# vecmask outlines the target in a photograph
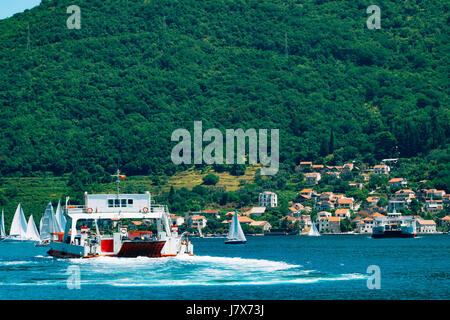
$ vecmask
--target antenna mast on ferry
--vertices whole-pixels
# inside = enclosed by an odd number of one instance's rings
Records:
[[[117,181],[117,199],[119,199],[120,189],[120,179],[124,179],[127,177],[124,175],[120,174],[120,170],[118,169],[117,168],[117,173],[115,175],[111,175],[112,177],[116,177],[117,178],[116,183]]]

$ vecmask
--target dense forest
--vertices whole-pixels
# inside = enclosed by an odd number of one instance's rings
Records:
[[[38,176],[70,174],[69,184],[78,185],[109,181],[119,162],[121,170],[128,175],[169,176],[188,167],[171,164],[170,153],[175,143],[170,140],[173,130],[180,128],[192,129],[194,120],[203,120],[203,129],[250,128],[280,129],[280,174],[293,173],[298,162],[307,160],[337,164],[352,158],[372,165],[387,157],[416,158],[421,172],[436,180],[436,186],[449,189],[449,53],[449,15],[446,1],[401,1],[378,0],[376,4],[381,8],[381,29],[369,30],[366,26],[368,1],[258,0],[43,0],[40,6],[0,21],[0,174],[4,177]],[[81,29],[67,29],[68,5],[78,5],[81,10]],[[238,175],[240,167],[232,167]]]

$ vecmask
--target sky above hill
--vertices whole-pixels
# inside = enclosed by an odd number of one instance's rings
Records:
[[[4,19],[10,17],[16,13],[22,12],[27,9],[30,9],[40,4],[41,0],[1,0],[0,3],[0,19]]]

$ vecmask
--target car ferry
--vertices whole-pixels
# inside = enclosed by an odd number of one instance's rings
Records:
[[[416,228],[416,219],[412,216],[403,216],[399,213],[394,212],[392,213],[388,213],[388,217],[374,217],[374,225],[372,231],[372,238],[412,238],[416,237],[417,233]]]
[[[152,257],[162,257],[182,255],[193,255],[193,245],[184,233],[179,236],[177,226],[170,223],[170,216],[167,206],[152,204],[150,191],[143,194],[89,194],[85,192],[85,205],[70,205],[66,203],[65,210],[67,221],[64,233],[53,235],[59,239],[52,239],[49,245],[48,255],[60,258],[90,258],[103,256],[118,257],[136,257],[141,256]]]

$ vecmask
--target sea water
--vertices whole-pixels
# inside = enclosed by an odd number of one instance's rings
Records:
[[[249,299],[423,299],[450,299],[450,235],[425,235],[412,239],[372,239],[367,235],[324,235],[320,237],[294,236],[262,236],[248,237],[246,245],[225,245],[222,238],[192,238],[195,256],[159,258],[112,258],[104,257],[89,259],[60,259],[47,256],[47,247],[34,247],[33,243],[0,242],[0,299]],[[370,285],[374,276],[369,266],[379,267],[379,290]]]

